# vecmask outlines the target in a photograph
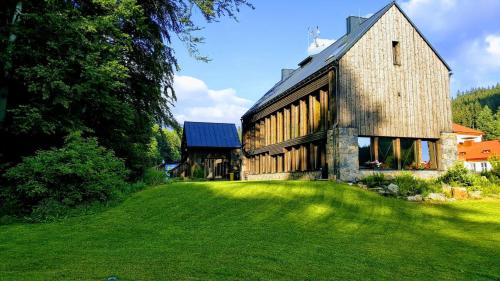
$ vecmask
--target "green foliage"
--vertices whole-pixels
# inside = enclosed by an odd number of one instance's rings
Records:
[[[395,177],[394,182],[399,188],[398,195],[405,197],[414,195],[418,194],[425,195],[432,192],[440,192],[441,188],[439,184],[436,183],[431,180],[426,180],[417,178],[410,172],[403,172]]]
[[[362,179],[361,182],[365,184],[369,187],[371,188],[376,187],[380,187],[385,184],[386,184],[387,181],[383,173],[375,173],[373,174],[368,176]]]
[[[491,172],[498,177],[500,177],[500,155],[494,155],[488,159],[489,163],[492,165],[492,169]]]
[[[31,156],[37,151],[61,145],[65,136],[70,132],[78,130],[95,136],[101,145],[114,151],[117,156],[125,160],[133,178],[140,178],[145,168],[150,166],[149,147],[152,135],[151,126],[156,123],[177,128],[177,124],[170,110],[176,99],[172,86],[174,71],[179,68],[171,42],[172,36],[182,40],[193,55],[202,59],[197,52],[197,45],[203,41],[193,33],[199,29],[192,19],[193,13],[201,15],[208,23],[226,15],[234,18],[240,7],[249,5],[246,0],[203,1],[167,0],[138,1],[134,0],[110,1],[105,0],[85,1],[49,1],[29,0],[23,1],[19,20],[11,24],[18,1],[5,0],[0,11],[0,50],[7,50],[0,52],[0,94],[7,97],[7,115],[0,129],[0,138],[3,144],[0,148],[0,162],[13,166],[21,161],[21,156]],[[3,98],[0,105],[6,104]]]
[[[149,149],[149,157],[151,161],[151,165],[158,166],[164,163],[169,163],[178,162],[181,157],[181,140],[180,133],[176,130],[162,128],[157,124],[155,124],[152,129],[153,133],[150,144]]]
[[[62,148],[39,151],[33,156],[24,158],[20,164],[7,170],[5,177],[7,184],[0,192],[0,196],[11,213],[18,214],[32,214],[39,217],[48,215],[57,217],[64,213],[63,209],[88,204],[95,201],[105,202],[115,198],[122,193],[126,185],[125,179],[127,174],[123,161],[115,157],[113,152],[99,146],[95,138],[83,138],[80,133],[72,133],[66,139]]]
[[[203,179],[205,177],[204,172],[204,171],[199,165],[195,164],[195,165],[192,169],[192,173],[191,173],[193,178],[196,179]]]
[[[500,83],[495,86],[488,88],[481,88],[475,89],[465,92],[459,92],[456,98],[452,100],[453,122],[469,127],[474,128],[485,132],[485,139],[500,139],[500,114],[499,110],[500,102]]]
[[[145,184],[150,186],[163,184],[167,181],[166,172],[163,170],[159,169],[155,167],[146,170],[143,177],[143,181]]]
[[[468,169],[464,166],[463,162],[456,162],[447,172],[438,178],[438,181],[444,183],[449,184],[453,186],[462,186],[466,187],[473,186],[474,182],[473,183],[473,178],[471,174]]]

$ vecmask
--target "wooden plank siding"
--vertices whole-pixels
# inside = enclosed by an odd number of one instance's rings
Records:
[[[425,41],[397,8],[393,6],[379,20],[339,61],[338,98],[338,127],[357,127],[359,135],[372,136],[385,136],[438,139],[441,133],[451,131],[451,112],[449,92],[449,73],[446,67]],[[393,41],[399,42],[400,65],[395,65],[393,59]]]
[[[333,89],[334,85],[329,85],[329,76],[332,81],[332,74],[317,79],[278,101],[261,110],[243,122],[245,144],[244,145],[248,157],[248,171],[251,174],[308,171],[313,169],[318,170],[325,165],[325,147],[326,131],[328,123],[329,105],[329,86]]]

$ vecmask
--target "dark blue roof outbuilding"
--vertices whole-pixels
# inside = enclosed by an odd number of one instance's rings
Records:
[[[184,132],[185,142],[187,147],[203,147],[226,148],[240,148],[241,145],[235,124],[225,123],[219,123],[197,122],[186,121],[184,124]]]

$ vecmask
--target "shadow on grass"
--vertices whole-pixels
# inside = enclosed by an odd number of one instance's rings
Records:
[[[24,277],[31,272],[44,273],[47,280],[68,272],[81,272],[83,280],[116,273],[134,280],[161,279],[166,276],[172,279],[230,280],[341,280],[364,279],[429,280],[444,279],[467,280],[494,280],[500,278],[500,270],[496,265],[500,257],[500,208],[487,209],[491,204],[474,203],[474,207],[462,203],[434,205],[409,203],[401,200],[386,198],[357,188],[324,181],[311,182],[291,181],[287,182],[186,182],[169,184],[138,193],[119,206],[103,213],[51,224],[0,227],[0,259],[5,262],[0,266],[0,280],[4,271]]]

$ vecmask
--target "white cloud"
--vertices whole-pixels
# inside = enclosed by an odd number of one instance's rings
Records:
[[[468,41],[460,46],[457,52],[460,56],[459,58],[449,61],[454,71],[454,75],[452,78],[453,87],[457,89],[465,90],[471,87],[483,86],[487,86],[495,84],[499,82],[498,78],[500,74],[500,35],[490,34],[485,36],[479,37],[473,40]]]
[[[190,76],[180,76],[176,75],[174,78],[174,87],[178,100],[173,111],[174,115],[179,122],[190,121],[223,122],[234,123],[239,126],[241,117],[248,109],[253,104],[250,100],[237,96],[236,91],[230,88],[219,90],[214,90],[209,88],[204,81]]]
[[[487,47],[486,49],[489,54],[496,58],[498,64],[499,63],[500,65],[500,35],[489,35],[485,38],[486,44],[487,42]]]
[[[309,46],[307,50],[308,55],[313,55],[318,53],[325,49],[327,47],[334,43],[337,40],[329,39],[325,39],[317,38],[315,42],[312,42]]]
[[[437,31],[440,31],[446,29],[450,26],[450,20],[451,22],[455,13],[456,15],[457,1],[459,0],[409,0],[401,3],[402,8],[412,19],[421,24],[425,24],[426,29]]]

